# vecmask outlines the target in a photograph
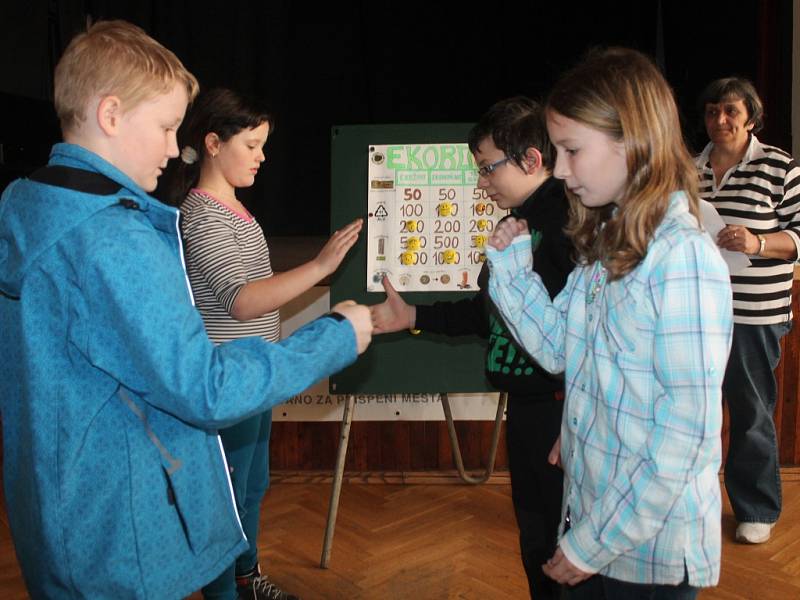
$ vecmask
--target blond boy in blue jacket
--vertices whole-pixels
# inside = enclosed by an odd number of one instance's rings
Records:
[[[0,204],[0,337],[4,355],[0,372],[5,496],[16,552],[32,598],[182,598],[213,579],[247,547],[236,512],[226,466],[216,429],[267,409],[353,361],[369,344],[371,328],[368,308],[345,302],[277,345],[250,337],[214,347],[207,337],[186,280],[177,225],[178,212],[148,196],[169,158],[178,156],[175,133],[198,86],[195,79],[173,54],[134,26],[121,22],[100,22],[71,42],[55,71],[55,102],[66,143],[54,145],[48,166],[8,186]]]

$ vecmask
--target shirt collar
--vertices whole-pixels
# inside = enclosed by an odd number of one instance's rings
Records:
[[[749,139],[747,148],[739,164],[746,164],[766,156],[762,144],[755,135],[751,133]],[[714,146],[713,142],[709,142],[705,147],[700,155],[696,158],[696,164],[699,168],[703,168],[709,165],[710,153]]]

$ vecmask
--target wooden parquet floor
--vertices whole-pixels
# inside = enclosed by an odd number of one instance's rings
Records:
[[[474,487],[431,483],[410,485],[346,483],[343,488],[330,568],[324,571],[318,568],[330,486],[325,478],[276,476],[263,506],[261,545],[263,562],[276,581],[305,600],[370,599],[526,599],[527,587],[518,552],[516,527],[511,505],[510,489],[502,476],[494,478],[497,483]],[[733,543],[735,524],[726,500],[723,519],[723,565],[720,586],[700,593],[702,599],[790,600],[800,598],[800,469],[784,469],[784,513],[770,543],[759,546],[744,546]],[[4,506],[0,509],[0,599],[13,600],[27,598],[13,551]],[[437,476],[429,476],[427,481],[437,481]],[[386,476],[383,481],[397,481]]]

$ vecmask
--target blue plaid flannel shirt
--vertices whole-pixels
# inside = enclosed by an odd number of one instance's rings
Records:
[[[600,263],[576,267],[563,290],[552,302],[538,275],[533,272],[529,236],[521,236],[502,252],[488,248],[491,273],[489,292],[515,337],[542,366],[553,372],[565,371],[566,395],[561,434],[561,455],[566,477],[563,510],[569,510],[571,526],[558,543],[567,558],[578,568],[626,581],[650,584],[678,584],[688,574],[691,586],[714,586],[719,579],[721,502],[718,475],[721,457],[722,386],[732,333],[732,296],[728,270],[710,236],[699,229],[683,193],[675,193],[641,263],[624,278],[597,286]]]

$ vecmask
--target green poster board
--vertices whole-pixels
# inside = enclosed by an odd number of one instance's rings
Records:
[[[447,337],[424,332],[419,335],[401,332],[374,337],[369,349],[350,367],[330,378],[331,393],[354,394],[467,392],[494,391],[484,377],[484,361],[486,341],[476,336]],[[366,215],[368,204],[368,166],[370,146],[386,144],[424,144],[465,142],[471,124],[420,124],[416,125],[373,125],[337,126],[332,129],[332,197],[331,220],[332,230],[340,228],[357,217]],[[375,304],[384,301],[384,293],[366,292],[366,271],[367,249],[366,225],[359,240],[331,281],[331,305],[348,298],[363,304]],[[427,304],[436,301],[453,301],[470,297],[476,292],[409,292],[402,294],[408,303]]]

